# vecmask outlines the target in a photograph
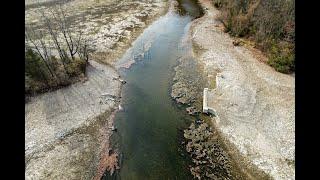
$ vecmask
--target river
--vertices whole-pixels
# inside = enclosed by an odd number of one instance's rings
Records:
[[[127,82],[123,87],[121,105],[123,109],[116,114],[115,121],[115,126],[117,130],[112,137],[112,141],[113,147],[119,151],[120,163],[119,161],[120,169],[111,176],[106,176],[102,179],[170,179],[192,179],[189,169],[190,160],[184,148],[181,144],[181,140],[183,136],[182,130],[188,127],[194,118],[188,115],[183,108],[177,105],[170,96],[171,86],[173,82],[174,68],[178,63],[177,59],[185,54],[188,49],[181,43],[184,36],[188,32],[190,22],[195,18],[200,16],[201,12],[200,8],[196,2],[192,0],[180,0],[178,9],[169,8],[169,12],[153,23],[142,33],[119,61],[117,67],[123,79]],[[132,64],[128,69],[128,65]]]

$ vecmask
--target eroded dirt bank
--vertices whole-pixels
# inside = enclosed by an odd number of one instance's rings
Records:
[[[267,65],[263,63],[265,57],[258,51],[246,46],[234,46],[232,38],[227,34],[223,32],[222,24],[216,19],[219,13],[208,0],[200,0],[201,5],[206,9],[205,15],[192,23],[190,31],[190,37],[193,42],[193,48],[195,57],[203,66],[203,72],[209,86],[213,82],[215,88],[209,92],[208,105],[216,110],[216,117],[212,119],[216,128],[224,139],[230,151],[234,150],[241,153],[239,157],[234,152],[234,157],[250,168],[249,166],[254,166],[258,168],[275,179],[295,179],[295,173],[294,167],[295,157],[295,134],[295,112],[294,114],[295,107],[295,77],[277,72]]]
[[[73,29],[81,29],[85,38],[89,39],[94,51],[87,69],[87,80],[72,85],[55,91],[32,97],[25,107],[25,175],[26,179],[99,179],[106,169],[113,171],[117,166],[116,154],[112,152],[109,146],[109,140],[113,127],[113,117],[117,109],[120,98],[121,80],[113,65],[131,43],[148,24],[165,12],[167,2],[150,0],[142,1],[117,1],[111,0],[90,1],[77,0],[63,2],[66,12],[67,19],[73,24]],[[44,1],[39,4],[26,1],[26,23],[32,23],[36,29],[41,29],[41,21],[38,12],[39,8],[45,10],[60,1]]]

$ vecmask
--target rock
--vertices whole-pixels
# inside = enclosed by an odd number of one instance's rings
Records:
[[[102,94],[100,95],[104,97],[109,97],[115,99],[116,99],[117,96],[107,93]]]
[[[186,107],[186,111],[187,111],[189,115],[195,115],[200,113],[200,111],[196,110],[196,108],[192,106],[187,108]]]
[[[117,131],[117,127],[116,129],[113,125],[111,128],[112,131]]]
[[[125,80],[121,79],[118,80],[123,84],[127,83],[126,82]]]
[[[194,164],[197,166],[195,167],[191,167],[190,170],[194,177],[200,179],[206,179],[206,177],[216,177],[216,179],[229,179],[232,177],[230,171],[231,168],[228,156],[225,152],[221,147],[210,129],[209,125],[205,123],[201,124],[196,127],[193,122],[188,129],[184,131],[185,138],[189,141],[186,146],[186,150],[190,155]]]
[[[201,120],[196,120],[197,121],[195,121],[197,125],[198,123],[198,125],[204,122]]]
[[[119,103],[118,109],[119,107],[119,111],[122,111],[123,109],[123,108]]]
[[[240,40],[237,39],[233,41],[233,45],[235,46],[239,46],[243,45],[243,42]]]

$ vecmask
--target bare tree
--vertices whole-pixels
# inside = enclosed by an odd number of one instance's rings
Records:
[[[25,37],[26,37],[26,41],[31,43],[32,44],[34,49],[35,49],[37,53],[40,57],[46,66],[49,72],[52,77],[55,77],[55,75],[52,69],[51,68],[50,63],[50,59],[48,49],[43,41],[42,32],[40,32],[40,38],[34,30],[32,26],[30,25],[28,26],[27,24],[26,28]],[[37,41],[37,39],[40,43],[40,46]]]
[[[85,44],[87,43],[83,43],[81,44],[82,38],[82,31],[79,32],[76,36],[76,37],[73,36],[70,29],[70,24],[67,20],[65,13],[62,7],[62,5],[58,5],[59,8],[55,7],[56,8],[51,9],[51,13],[53,16],[53,17],[57,23],[63,36],[65,42],[69,52],[69,54],[72,60],[76,59],[75,58],[75,56],[78,52],[81,45],[86,45]]]
[[[58,54],[60,58],[58,58],[63,66],[63,69],[68,78],[72,75],[70,70],[68,64],[74,61],[78,56],[82,61],[88,62],[90,50],[89,49],[87,40],[84,40],[82,31],[73,32],[71,25],[68,21],[64,10],[61,4],[57,6],[49,9],[46,14],[44,10],[39,10],[42,19],[44,24],[44,30],[37,30],[37,33],[31,25],[26,26],[26,41],[33,45],[36,51],[44,62],[50,73],[52,77],[57,77],[52,62],[52,56],[50,47],[47,46],[48,42],[44,39],[48,37],[52,40],[48,41],[53,45],[54,49]]]
[[[89,54],[91,51],[91,49],[89,49],[88,41],[86,40],[82,40],[84,41],[79,41],[79,47],[80,47],[78,51],[78,54],[79,58],[85,60],[86,63],[88,63],[89,58]]]
[[[55,48],[56,46],[56,50],[57,50],[63,65],[65,71],[68,76],[69,76],[69,73],[66,67],[66,63],[68,60],[69,59],[65,51],[61,45],[61,44],[58,39],[58,31],[54,29],[54,25],[52,21],[45,15],[44,11],[40,11],[42,17],[45,23],[45,25],[48,31],[50,36],[53,41]]]
[[[68,49],[70,53],[71,58],[74,60],[73,55],[73,44],[71,34],[69,31],[69,27],[67,26],[66,21],[65,15],[62,9],[61,5],[60,5],[58,10],[56,7],[53,7],[55,8],[50,10],[52,15],[54,19],[58,25],[62,34],[63,34],[64,40],[66,42]]]

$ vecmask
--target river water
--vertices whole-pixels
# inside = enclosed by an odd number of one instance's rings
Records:
[[[123,79],[127,82],[123,87],[121,105],[123,109],[116,114],[115,121],[115,126],[117,130],[112,137],[113,148],[118,149],[120,159],[119,164],[121,168],[111,176],[106,176],[102,179],[128,179],[132,180],[151,179],[192,179],[189,169],[190,160],[184,148],[181,144],[182,133],[182,129],[187,128],[194,119],[175,103],[170,96],[172,81],[174,73],[174,68],[178,63],[177,59],[185,54],[187,49],[181,43],[184,36],[188,31],[190,23],[195,17],[199,17],[201,14],[200,8],[196,2],[192,0],[180,0],[179,5],[177,10],[170,9],[167,14],[161,17],[147,28],[137,39],[118,62],[117,67]]]

